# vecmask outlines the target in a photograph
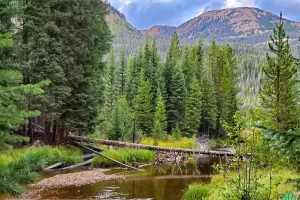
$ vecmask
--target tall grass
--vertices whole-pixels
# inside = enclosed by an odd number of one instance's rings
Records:
[[[135,162],[140,163],[147,163],[154,162],[155,160],[154,152],[147,150],[139,150],[122,148],[121,149],[104,151],[103,154],[104,155],[111,158],[121,162],[125,164],[130,164]],[[117,164],[105,158],[98,156],[93,160],[92,165],[96,167],[109,167],[114,166]]]
[[[0,152],[0,194],[7,193],[13,195],[17,195],[22,193],[26,189],[21,185],[35,182],[39,177],[38,171],[42,170],[45,166],[53,164],[57,162],[61,162],[65,165],[69,165],[84,161],[81,158],[77,157],[83,153],[77,148],[67,149],[63,147],[56,147],[44,146],[42,147],[38,147],[15,150],[4,151]]]
[[[196,138],[184,138],[176,139],[172,137],[168,137],[168,139],[164,140],[160,140],[158,141],[152,138],[143,138],[140,142],[140,144],[151,145],[166,147],[175,148],[182,148],[191,149],[195,149],[197,148],[196,143]]]
[[[189,185],[189,187],[187,191],[184,194],[182,198],[184,200],[201,200],[207,198],[209,195],[210,188],[201,184],[194,183],[194,184]]]

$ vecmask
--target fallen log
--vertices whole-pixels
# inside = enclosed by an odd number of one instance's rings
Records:
[[[62,166],[64,164],[61,162],[57,162],[59,163],[56,163],[43,169],[45,171],[51,170],[58,167]]]
[[[92,154],[88,154],[81,156],[78,157],[81,158],[85,160],[90,159],[96,157],[97,154],[93,153]]]
[[[94,159],[95,158],[92,158],[84,162],[73,165],[59,169],[62,170],[73,169],[73,168],[85,166],[91,164]]]
[[[109,145],[113,146],[131,148],[140,149],[144,149],[156,151],[175,152],[182,153],[195,154],[214,155],[225,156],[225,155],[229,156],[233,156],[234,154],[233,152],[221,151],[215,151],[205,150],[193,149],[175,148],[171,148],[156,146],[147,145],[139,144],[124,142],[117,141],[103,140],[97,140],[93,139],[93,140],[86,137],[82,137],[70,135],[69,134],[68,139],[79,141],[94,143],[100,143],[105,145]]]
[[[80,144],[81,143],[75,142],[77,141],[67,140],[74,144],[76,144],[76,145],[86,149],[97,154],[98,155],[114,162],[125,167],[129,168],[134,170],[143,171],[143,170],[133,167],[129,165],[127,165],[123,163],[113,159],[102,154],[90,148]]]

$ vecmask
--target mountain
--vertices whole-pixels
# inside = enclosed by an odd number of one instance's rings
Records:
[[[167,26],[155,26],[147,30],[142,31],[143,34],[154,35],[170,35],[175,31],[177,32],[180,38],[193,39],[197,39],[200,37],[205,40],[210,40],[214,39],[219,42],[248,43],[260,43],[267,42],[272,31],[279,19],[279,16],[269,12],[257,8],[243,7],[238,8],[234,8],[210,11],[202,14],[188,21],[176,28]],[[300,23],[288,20],[285,19],[285,29],[290,37],[291,38],[295,38],[299,37],[300,27]]]
[[[126,33],[133,33],[140,34],[139,30],[138,30],[134,27],[128,22],[127,21],[125,16],[115,8],[109,4],[108,5],[108,9],[109,13],[106,17],[106,19],[111,30],[114,35]]]
[[[176,29],[177,27],[165,25],[156,25],[151,28],[147,30],[141,30],[141,33],[145,35],[151,35],[155,36],[160,35],[169,35],[173,33],[173,32],[177,30]]]

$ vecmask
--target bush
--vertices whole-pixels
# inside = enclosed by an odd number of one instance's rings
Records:
[[[140,150],[130,149],[120,148],[122,149],[104,151],[103,154],[104,155],[111,158],[116,160],[125,164],[130,164],[135,162],[140,163],[147,163],[154,162],[155,160],[154,152],[147,150]],[[92,165],[96,167],[109,167],[117,165],[114,162],[100,156],[98,156],[93,160]]]
[[[28,148],[16,150],[12,150],[1,152],[0,153],[0,194],[7,193],[14,195],[18,195],[25,191],[25,188],[21,184],[27,184],[35,182],[39,179],[39,175],[37,172],[44,168],[45,166],[53,164],[61,161],[64,165],[69,165],[81,162],[84,160],[78,156],[82,154],[80,150],[76,148],[67,149],[63,147],[56,147],[44,146],[42,147]]]
[[[210,189],[206,186],[199,184],[193,183],[195,184],[190,185],[188,189],[184,194],[182,198],[184,200],[201,200],[207,197],[208,197]]]

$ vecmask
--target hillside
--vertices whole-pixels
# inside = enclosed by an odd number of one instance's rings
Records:
[[[135,33],[140,34],[140,32],[128,22],[127,21],[125,16],[115,8],[113,6],[109,5],[108,8],[109,13],[106,17],[106,19],[110,28],[111,28],[112,33],[115,35],[126,33]]]
[[[274,14],[257,8],[242,7],[240,8],[234,8],[211,11],[202,14],[188,21],[176,28],[172,30],[167,26],[159,26],[159,31],[155,31],[157,26],[153,27],[148,30],[142,31],[142,33],[150,35],[159,33],[161,35],[171,35],[173,31],[176,31],[181,38],[196,39],[200,37],[206,40],[214,39],[220,42],[241,43],[260,43],[268,41],[271,33],[276,23],[279,19],[279,16]],[[291,38],[296,38],[299,36],[300,26],[300,22],[294,22],[289,20],[285,20],[285,28]]]

